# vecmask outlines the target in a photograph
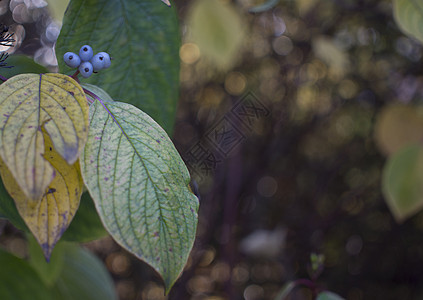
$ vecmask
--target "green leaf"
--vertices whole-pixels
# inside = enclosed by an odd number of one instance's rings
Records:
[[[60,71],[74,73],[63,63],[63,54],[69,51],[78,52],[80,47],[85,44],[90,44],[96,52],[107,51],[113,58],[111,67],[82,81],[100,86],[115,99],[122,99],[140,108],[151,116],[170,134],[173,127],[177,102],[179,95],[179,29],[175,10],[166,6],[158,0],[107,0],[89,1],[75,0],[70,2],[63,21],[63,26],[56,45],[56,50]]]
[[[287,282],[281,289],[274,299],[275,300],[285,300],[291,292],[295,287],[296,286],[294,282]]]
[[[200,49],[202,54],[210,60],[214,65],[223,70],[228,69],[236,62],[236,58],[239,57],[239,51],[245,39],[245,33],[243,20],[237,10],[229,4],[223,2],[218,0],[200,0],[194,2],[187,18],[191,29],[193,42],[197,44]]]
[[[0,248],[0,299],[5,300],[46,300],[53,299],[50,292],[35,270],[29,265],[29,263],[5,251]]]
[[[146,114],[129,104],[118,102],[101,103],[97,101],[90,106],[90,123],[89,140],[81,157],[81,167],[85,183],[94,201],[103,224],[116,241],[126,249],[152,266],[163,278],[168,291],[183,270],[194,242],[197,222],[198,199],[190,192],[188,187],[190,176],[179,154],[163,129]]]
[[[58,276],[52,289],[56,299],[65,300],[82,300],[86,299],[93,300],[117,300],[116,293],[112,279],[101,261],[96,256],[76,245],[69,243],[64,243],[63,264],[60,275]]]
[[[417,39],[421,42],[423,42],[423,2],[419,0],[393,0],[394,8],[394,16],[397,23],[402,31],[407,34]]]
[[[24,221],[20,215],[17,209],[14,201],[7,191],[1,179],[0,182],[0,214],[2,217],[7,219],[17,228],[24,231],[29,232],[29,230]]]
[[[48,73],[48,70],[43,66],[38,64],[31,58],[24,55],[19,55],[13,54],[8,57],[6,62],[8,66],[14,66],[11,68],[4,68],[0,69],[0,74],[6,78],[10,78],[17,75],[27,73],[36,73],[34,74]]]
[[[108,235],[108,232],[105,230],[103,225],[95,208],[93,201],[88,193],[84,193],[81,198],[80,205],[73,220],[68,228],[62,237],[62,240],[79,242],[83,243],[102,238]]]
[[[383,172],[382,185],[382,189],[386,202],[397,222],[402,222],[420,210],[423,206],[423,148],[419,145],[413,145],[404,148],[391,157],[385,165]]]
[[[29,250],[29,263],[48,287],[52,287],[58,278],[62,271],[64,262],[64,254],[66,250],[66,244],[59,242],[55,248],[55,250],[52,254],[49,262],[46,262],[44,255],[40,247],[34,237],[28,234]]]
[[[41,278],[54,294],[56,299],[67,300],[82,300],[80,299],[101,300],[116,299],[116,293],[114,289],[114,285],[109,274],[101,261],[94,255],[80,247],[72,243],[59,241],[49,263],[46,262],[42,252],[34,239],[30,237],[29,241],[30,263],[37,272]]]
[[[23,192],[29,199],[38,200],[42,197],[53,178],[55,173],[54,169],[44,157],[45,151],[45,141],[41,129],[45,130],[51,139],[55,150],[65,159],[68,164],[74,164],[85,145],[88,129],[88,106],[82,89],[78,83],[67,75],[56,74],[24,74],[13,77],[0,85],[0,129],[2,133],[0,137],[0,156]]]
[[[345,300],[342,297],[332,292],[326,291],[319,293],[316,299],[317,300]]]

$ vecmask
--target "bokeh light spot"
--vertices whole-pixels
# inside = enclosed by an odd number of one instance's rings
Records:
[[[279,36],[273,40],[272,46],[274,51],[279,55],[283,55],[284,56],[289,54],[293,49],[294,48],[291,39],[285,36]]]
[[[245,76],[241,73],[237,72],[231,72],[226,76],[224,84],[225,86],[225,90],[229,93],[233,95],[239,95],[243,93],[246,87],[246,80]]]
[[[199,48],[196,44],[192,43],[186,43],[181,46],[179,53],[181,59],[184,63],[188,64],[192,64],[196,62],[197,62],[200,57],[200,50]]]
[[[278,186],[278,185],[276,181],[273,177],[269,176],[264,176],[258,181],[257,186],[257,190],[260,195],[264,197],[271,197],[276,193]]]
[[[349,238],[346,244],[345,248],[348,254],[353,256],[354,255],[358,255],[361,251],[363,246],[363,242],[362,238],[358,235],[354,235],[350,237]]]

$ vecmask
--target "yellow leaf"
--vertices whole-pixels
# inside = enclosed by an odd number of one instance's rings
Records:
[[[40,245],[48,261],[54,246],[68,227],[74,216],[78,208],[83,188],[83,182],[80,171],[79,161],[70,166],[54,149],[51,140],[46,133],[44,135],[46,147],[44,156],[47,161],[49,161],[56,172],[56,176],[45,191],[41,199],[35,200],[28,198],[11,175],[9,170],[1,160],[0,163],[0,172],[4,185],[16,204],[18,211]]]
[[[86,142],[88,133],[88,105],[83,91],[80,85],[70,77],[62,74],[23,74],[11,78],[0,86],[0,156],[26,197],[36,201],[41,198],[54,176],[54,169],[44,157],[45,142],[41,129],[45,130],[50,137],[56,151],[70,164],[75,163]]]

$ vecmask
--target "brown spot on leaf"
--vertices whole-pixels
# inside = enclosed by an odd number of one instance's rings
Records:
[[[48,192],[46,193],[50,194],[48,193],[52,193],[56,192],[56,189],[55,188],[49,188]]]

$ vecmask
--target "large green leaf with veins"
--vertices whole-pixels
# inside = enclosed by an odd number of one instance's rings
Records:
[[[95,53],[102,51],[108,52],[113,59],[111,67],[80,81],[97,85],[104,89],[113,99],[122,99],[140,108],[151,116],[170,134],[172,131],[179,92],[179,47],[180,43],[178,22],[174,8],[165,5],[159,0],[72,0],[64,16],[62,29],[56,45],[56,50],[60,71],[69,74],[75,72],[63,63],[63,54],[69,51],[77,53],[82,45],[87,44],[91,45]]]
[[[101,219],[106,229],[118,243],[132,253],[152,266],[163,278],[168,291],[181,273],[185,265],[194,242],[197,222],[198,200],[188,187],[190,176],[179,154],[164,130],[146,114],[130,104],[119,102],[103,102],[95,101],[90,107],[90,126],[88,142],[80,159],[83,178],[88,190],[94,201]]]

